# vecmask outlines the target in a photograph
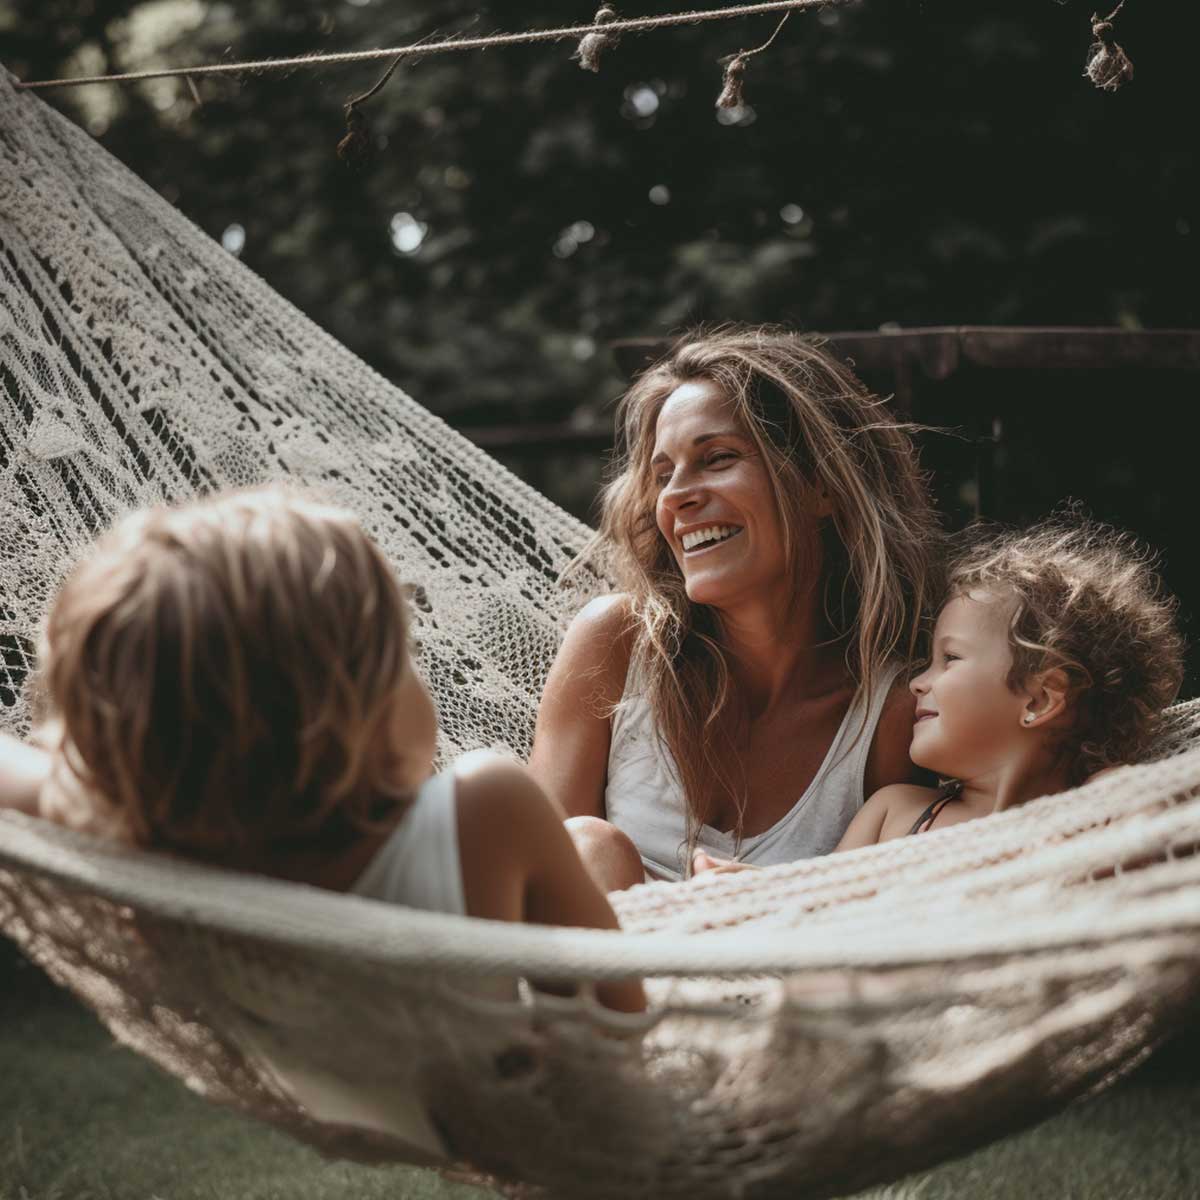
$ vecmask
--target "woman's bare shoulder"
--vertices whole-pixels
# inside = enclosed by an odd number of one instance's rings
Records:
[[[579,628],[599,635],[610,636],[628,636],[632,634],[634,622],[633,598],[626,593],[610,593],[593,598],[573,617],[571,629]]]
[[[632,599],[627,594],[617,593],[597,597],[584,606],[573,619],[565,635],[555,669],[566,668],[573,674],[603,674],[620,680],[622,687],[632,648],[635,630]]]

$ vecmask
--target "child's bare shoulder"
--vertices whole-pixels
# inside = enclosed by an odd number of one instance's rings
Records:
[[[888,785],[878,791],[868,800],[867,804],[876,806],[879,822],[879,833],[876,841],[881,842],[907,834],[915,822],[937,795],[937,789],[907,783]]]
[[[454,765],[455,787],[460,835],[465,827],[488,831],[506,841],[518,837],[548,820],[562,820],[550,801],[524,765],[498,753],[487,751],[473,751],[461,757]]]
[[[839,852],[876,844],[907,832],[916,818],[935,793],[931,789],[905,783],[896,783],[876,790],[854,817],[836,848]]]

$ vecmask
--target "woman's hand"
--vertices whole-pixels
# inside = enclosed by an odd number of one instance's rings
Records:
[[[701,849],[693,851],[692,862],[692,872],[694,877],[704,874],[732,874],[762,869],[752,864],[718,858]]]

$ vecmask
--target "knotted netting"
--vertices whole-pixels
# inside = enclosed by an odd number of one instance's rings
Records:
[[[0,926],[55,978],[89,1002],[115,1034],[207,1096],[276,1123],[330,1153],[363,1158],[459,1163],[560,1196],[827,1196],[900,1175],[1029,1121],[1125,1072],[1193,1010],[1200,984],[1200,709],[1180,706],[1157,759],[1005,814],[867,850],[741,875],[643,887],[615,898],[625,933],[519,927],[409,911],[130,851],[24,817],[0,817]],[[103,525],[130,508],[220,487],[292,478],[355,510],[416,591],[419,661],[439,704],[445,758],[481,745],[527,750],[538,693],[564,623],[591,584],[567,592],[554,581],[588,533],[325,336],[82,133],[4,78],[0,85],[0,685],[5,727],[22,732],[39,621],[57,581]],[[633,975],[648,978],[649,1013],[625,1017],[598,1008],[586,983]],[[579,979],[579,996],[556,999],[525,979]]]

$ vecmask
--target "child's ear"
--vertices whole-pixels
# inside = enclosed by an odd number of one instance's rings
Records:
[[[1021,722],[1024,727],[1033,728],[1042,726],[1053,720],[1066,710],[1070,695],[1070,680],[1066,672],[1058,667],[1033,676],[1027,683],[1027,701],[1022,711]]]

